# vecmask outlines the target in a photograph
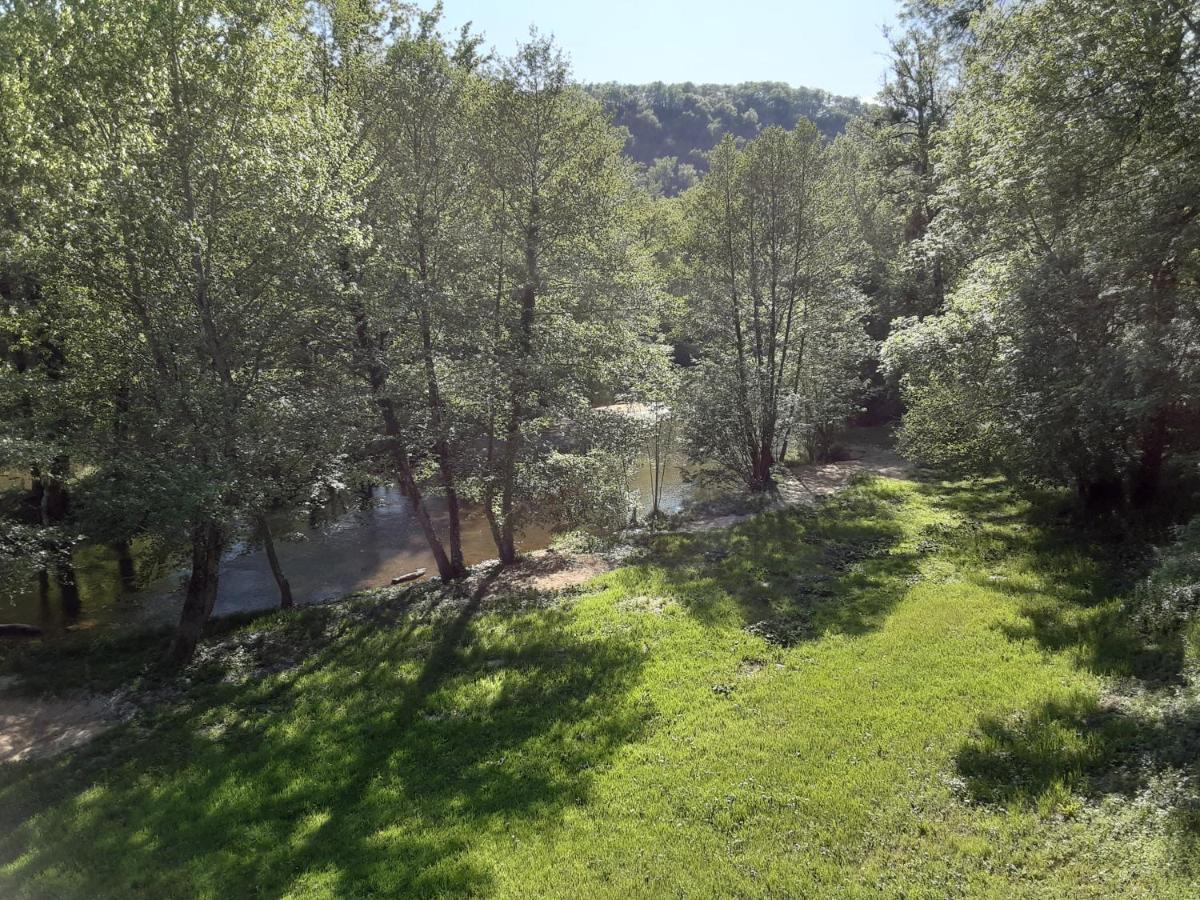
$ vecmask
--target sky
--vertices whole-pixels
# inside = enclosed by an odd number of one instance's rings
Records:
[[[879,90],[885,65],[882,26],[896,23],[897,0],[636,0],[444,0],[445,24],[455,28],[469,20],[501,54],[510,52],[534,24],[544,33],[554,34],[571,59],[577,81],[732,83],[771,80],[869,99]]]

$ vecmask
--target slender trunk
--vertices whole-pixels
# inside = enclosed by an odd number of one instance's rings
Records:
[[[516,464],[520,438],[521,407],[517,389],[514,385],[511,401],[508,427],[506,432],[504,454],[502,460],[501,486],[500,533],[498,549],[501,563],[510,564],[516,561],[514,506]]]
[[[488,404],[488,422],[486,456],[486,474],[484,489],[484,511],[494,543],[499,549],[504,541],[495,506],[496,447],[496,429],[497,425],[496,394],[490,394]],[[501,367],[501,320],[505,290],[504,271],[504,234],[500,231],[497,257],[497,265],[492,328],[492,358],[494,373],[498,377]]]
[[[446,431],[443,410],[432,346],[432,331],[428,306],[429,299],[427,294],[424,298],[420,324],[427,389],[427,399],[430,412],[430,423],[435,437],[434,448],[438,461],[440,478],[446,499],[448,515],[448,537],[450,566],[456,572],[465,572],[462,538],[460,505],[450,446]]]
[[[268,561],[280,593],[280,609],[289,609],[295,606],[289,582],[283,570],[277,555],[276,549],[269,523],[265,515],[260,513],[256,517],[256,522]]]
[[[660,468],[661,456],[660,425],[656,418],[653,444],[652,467],[652,481],[651,485],[652,499],[651,519],[657,518],[660,512],[659,508],[661,488],[661,472]]]
[[[401,439],[401,432],[392,401],[389,397],[377,397],[377,403],[381,411],[385,426],[385,432],[391,440],[391,453],[394,469],[403,491],[409,499],[411,508],[434,558],[440,577],[443,581],[457,580],[465,575],[465,571],[455,569],[452,565],[426,507],[423,496],[412,469],[407,450]]]
[[[134,593],[137,588],[136,567],[131,551],[130,542],[125,538],[112,543],[112,548],[117,560],[118,574],[123,593]]]
[[[72,622],[78,619],[82,609],[82,603],[70,550],[60,549],[57,554],[55,569],[55,578],[59,591],[60,602],[65,622]]]
[[[185,599],[178,628],[168,655],[169,662],[176,666],[185,665],[192,657],[214,608],[217,594],[220,561],[223,547],[223,538],[220,527],[212,520],[205,520],[194,527],[192,535],[192,567],[185,594]]]
[[[495,417],[494,412],[490,417],[488,430],[486,455],[488,476],[484,490],[484,511],[494,543],[499,548],[502,543],[502,533],[494,505],[495,501],[495,489],[492,475],[495,471],[495,453],[496,449],[495,432]]]
[[[34,488],[39,504],[39,516],[41,524],[48,527],[64,520],[69,510],[69,496],[66,486],[66,480],[70,467],[68,457],[60,456],[53,459],[48,473],[39,473],[34,483]]]
[[[516,476],[523,412],[523,397],[528,388],[526,368],[532,355],[533,343],[533,328],[539,282],[540,222],[540,203],[535,194],[531,202],[529,222],[525,231],[525,283],[520,292],[521,311],[519,353],[511,383],[509,417],[502,460],[499,556],[503,564],[510,564],[516,561],[517,555],[515,542],[516,524],[514,515],[515,503]]]
[[[737,285],[737,260],[733,242],[734,222],[732,210],[732,184],[725,186],[725,244],[731,319],[734,328],[735,346],[737,358],[738,394],[739,407],[738,416],[741,422],[746,454],[745,461],[752,466],[757,453],[749,394],[744,335],[741,319],[741,307]]]
[[[45,567],[40,567],[37,572],[37,579],[40,621],[44,625],[52,624],[52,617],[50,603],[50,585],[49,570]]]
[[[393,401],[385,392],[387,377],[386,372],[380,363],[371,358],[375,349],[370,335],[365,311],[361,307],[354,310],[355,338],[358,348],[366,358],[366,378],[381,415],[395,474],[401,488],[410,501],[410,506],[434,558],[440,578],[444,581],[458,580],[465,575],[465,569],[453,567],[434,526],[413,471]]]

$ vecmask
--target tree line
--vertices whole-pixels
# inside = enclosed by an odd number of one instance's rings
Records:
[[[908,452],[938,465],[967,472],[998,471],[1033,482],[1069,485],[1092,507],[1151,507],[1163,501],[1164,485],[1193,479],[1200,442],[1200,167],[1200,93],[1200,6],[1187,0],[1048,0],[1039,3],[922,3],[920,23],[901,44],[891,97],[902,97],[909,143],[921,164],[912,167],[912,257],[924,277],[924,299],[906,309],[898,306],[883,353],[885,367],[898,380],[905,407],[900,443]]]
[[[1185,0],[914,1],[905,4],[878,104],[832,128],[800,118],[712,137],[698,170],[664,190],[665,167],[632,162],[620,116],[575,82],[556,45],[535,34],[510,57],[495,58],[469,29],[446,35],[439,13],[382,1],[245,0],[6,2],[0,4],[0,342],[1,463],[33,484],[5,500],[0,559],[15,586],[20,571],[70,584],[74,541],[185,547],[190,571],[172,659],[188,660],[215,605],[222,557],[237,539],[262,542],[286,606],[292,593],[275,551],[269,516],[371,480],[399,484],[443,580],[464,578],[463,517],[482,515],[504,565],[518,559],[521,531],[534,521],[613,528],[629,521],[625,474],[647,439],[654,448],[655,498],[671,446],[752,491],[772,491],[790,461],[827,458],[848,421],[897,419],[904,452],[941,469],[1072,487],[1089,506],[1152,508],[1193,475],[1200,442],[1197,155],[1200,10]],[[645,403],[646,419],[607,413],[612,401]]]

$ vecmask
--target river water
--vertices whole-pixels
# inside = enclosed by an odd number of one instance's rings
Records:
[[[408,501],[395,487],[383,487],[360,499],[340,498],[324,511],[323,522],[277,522],[276,549],[297,603],[320,603],[355,591],[388,585],[394,577],[425,567],[432,575],[436,570],[424,539],[412,517]],[[118,624],[168,622],[177,617],[187,572],[175,571],[157,578],[141,590],[136,589],[137,576],[128,569],[139,564],[137,549],[123,572],[117,553],[108,547],[92,546],[76,551],[74,561],[78,602],[66,602],[53,578],[45,590],[33,583],[13,600],[0,599],[0,621],[38,624],[50,633]],[[215,614],[222,615],[266,609],[278,605],[278,590],[262,549],[234,547],[222,563]],[[463,546],[467,564],[474,564],[497,556],[485,515],[476,510],[463,517]],[[666,513],[680,511],[691,493],[682,459],[671,459],[665,470],[660,506]],[[634,496],[640,519],[650,510],[651,463],[645,458],[630,478],[629,489]],[[519,538],[522,551],[542,550],[553,538],[548,529],[534,525]],[[445,534],[445,512],[434,504],[432,511],[440,532]]]

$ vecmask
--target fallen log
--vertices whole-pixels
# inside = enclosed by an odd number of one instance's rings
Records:
[[[17,624],[0,624],[0,637],[39,637],[43,634],[43,630],[39,627],[26,624]]]
[[[425,575],[427,569],[423,567],[414,571],[395,577],[391,581],[391,585],[397,585],[418,579]]]

